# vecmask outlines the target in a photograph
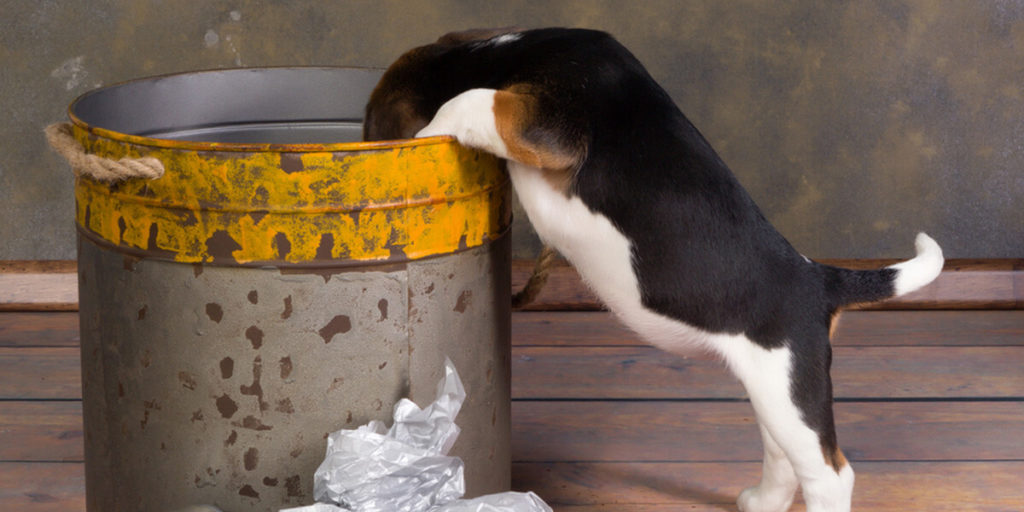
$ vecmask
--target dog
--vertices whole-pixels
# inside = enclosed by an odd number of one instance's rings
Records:
[[[855,474],[838,446],[833,419],[830,332],[838,311],[845,306],[876,301],[911,292],[933,281],[945,263],[939,245],[922,232],[916,238],[916,257],[882,269],[855,271],[817,263],[801,255],[768,221],[717,153],[627,48],[604,32],[583,29],[475,30],[446,34],[434,43],[407,51],[386,70],[367,103],[363,138],[373,140],[450,135],[460,143],[504,158],[514,189],[541,240],[561,253],[618,319],[651,344],[673,353],[709,352],[719,357],[745,387],[759,424],[764,450],[761,482],[738,495],[741,512],[776,512],[788,510],[799,486],[809,512],[850,511]]]

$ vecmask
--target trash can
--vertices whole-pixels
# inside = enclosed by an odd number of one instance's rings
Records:
[[[263,68],[208,71],[143,79],[91,91],[69,106],[74,136],[86,153],[112,159],[150,155],[164,164],[163,177],[106,183],[79,176],[76,186],[87,501],[89,511],[171,510],[194,504],[213,504],[225,510],[269,510],[312,503],[312,475],[323,457],[327,433],[390,417],[393,404],[404,396],[428,404],[449,356],[461,374],[469,397],[457,420],[463,431],[452,452],[466,462],[467,496],[504,491],[509,488],[509,185],[499,161],[443,138],[360,143],[362,111],[380,71],[345,68]]]

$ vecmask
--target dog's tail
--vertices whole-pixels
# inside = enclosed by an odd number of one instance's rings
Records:
[[[916,257],[878,270],[852,270],[824,265],[827,291],[834,310],[850,304],[873,302],[909,293],[925,286],[935,279],[942,270],[944,260],[941,248],[933,239],[924,233],[918,233],[915,243]]]

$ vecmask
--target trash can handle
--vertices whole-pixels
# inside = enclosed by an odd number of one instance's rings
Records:
[[[164,175],[164,167],[161,161],[153,157],[125,158],[114,160],[87,153],[73,136],[71,123],[63,122],[58,122],[45,127],[45,135],[51,147],[59,154],[67,160],[76,176],[84,175],[96,180],[106,182],[116,182],[134,178],[157,179]]]

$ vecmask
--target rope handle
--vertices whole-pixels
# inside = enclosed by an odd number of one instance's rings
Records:
[[[86,153],[85,149],[77,141],[72,134],[72,124],[65,122],[58,122],[45,127],[45,135],[52,149],[67,160],[76,176],[86,176],[101,182],[116,182],[134,178],[158,179],[164,175],[164,167],[161,161],[153,157],[125,158],[116,161],[93,154]]]

